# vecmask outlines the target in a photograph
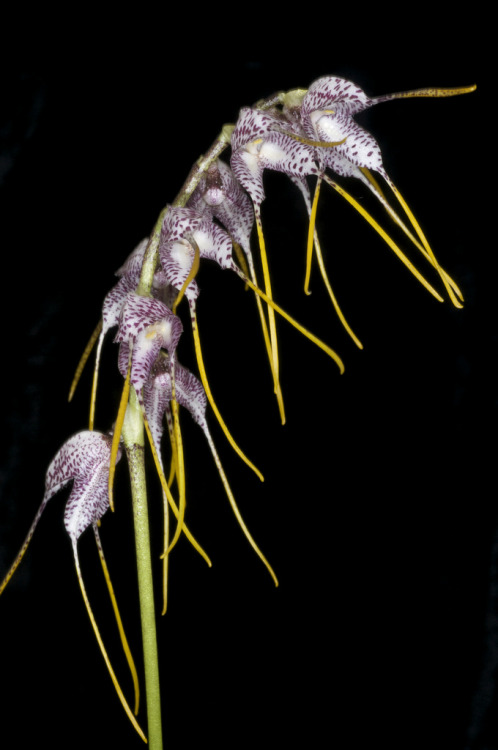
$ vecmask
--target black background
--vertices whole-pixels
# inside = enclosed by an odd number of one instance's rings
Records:
[[[66,394],[79,356],[99,317],[102,300],[124,258],[150,230],[163,205],[174,198],[195,159],[209,147],[223,123],[235,121],[239,107],[279,90],[305,86],[324,73],[351,78],[371,96],[420,87],[478,84],[477,93],[455,99],[398,101],[377,107],[357,118],[379,139],[388,172],[419,219],[439,259],[463,289],[467,304],[461,312],[432,299],[358,215],[338,195],[322,191],[318,224],[330,277],[345,313],[366,348],[360,353],[338,324],[315,268],[310,298],[302,292],[307,224],[300,196],[282,175],[267,175],[263,217],[271,262],[275,300],[342,354],[346,374],[284,322],[279,323],[282,383],[289,423],[280,426],[253,300],[237,279],[209,264],[200,271],[199,323],[211,387],[234,436],[266,476],[262,485],[233,453],[210,414],[211,429],[243,516],[281,579],[278,591],[237,527],[202,435],[185,414],[183,425],[186,452],[189,525],[214,560],[210,571],[184,540],[172,555],[169,612],[158,622],[166,747],[295,745],[362,748],[376,739],[383,747],[498,748],[496,552],[496,330],[493,305],[496,244],[487,174],[493,167],[492,131],[487,121],[490,93],[483,29],[463,20],[437,29],[421,25],[409,42],[401,21],[383,35],[362,36],[331,18],[337,43],[312,39],[309,52],[293,37],[267,39],[261,10],[250,26],[253,45],[174,20],[150,22],[147,34],[126,40],[91,32],[75,51],[68,32],[50,63],[27,56],[5,68],[1,79],[2,435],[0,458],[0,577],[9,568],[41,500],[46,466],[65,439],[86,426],[90,373],[86,372],[72,405]],[[2,730],[8,747],[26,748],[41,740],[53,747],[140,747],[116,697],[85,613],[62,520],[64,496],[50,502],[23,562],[0,600]],[[140,667],[140,635],[129,499],[124,461],[117,476],[117,512],[104,518],[101,533],[128,635]],[[86,585],[114,665],[128,695],[130,686],[90,533],[79,544]],[[96,428],[106,430],[113,420],[120,394],[111,335],[105,349]],[[151,472],[151,515],[156,558],[161,546],[160,492]],[[186,310],[181,361],[193,365]],[[351,185],[364,204],[375,209],[364,187]]]

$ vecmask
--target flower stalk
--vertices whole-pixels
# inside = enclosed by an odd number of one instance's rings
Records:
[[[162,750],[162,732],[161,709],[156,623],[150,542],[147,496],[144,457],[144,429],[142,413],[134,390],[132,387],[122,432],[129,468],[133,510],[136,556],[143,649],[148,728],[148,743],[151,750]]]

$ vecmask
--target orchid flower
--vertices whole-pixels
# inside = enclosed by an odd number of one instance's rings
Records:
[[[299,123],[289,105],[291,99],[290,95],[282,100],[288,105],[282,112],[274,107],[266,113],[250,108],[242,108],[232,136],[232,147],[231,166],[240,184],[248,191],[254,206],[266,292],[271,301],[272,291],[261,217],[261,205],[265,197],[263,182],[264,170],[269,169],[285,173],[302,192],[310,218],[310,228],[313,215],[308,184],[305,177],[316,176],[319,181],[322,173],[317,164],[316,143],[307,141]],[[314,223],[310,233],[313,238],[322,277],[336,312],[345,329],[358,346],[362,349],[362,344],[347,322],[338,303],[327,275]],[[270,304],[269,309],[271,361],[277,397],[283,421],[284,413],[278,376],[278,354],[274,313]],[[331,142],[324,145],[333,150],[339,143]]]
[[[119,368],[123,377],[127,377],[128,370],[130,381],[139,396],[143,387],[149,376],[158,353],[162,347],[173,355],[178,344],[183,328],[181,321],[162,301],[149,297],[143,297],[131,292],[126,295],[121,311],[115,342],[121,344],[119,352]]]
[[[230,487],[210,433],[206,417],[207,397],[201,382],[190,372],[176,362],[175,367],[175,395],[177,403],[186,408],[203,431],[209,446],[233,511],[248,541],[267,568],[278,587],[278,580],[272,568],[252,537],[241,515]],[[170,357],[162,351],[156,360],[150,377],[145,384],[143,394],[147,428],[151,433],[155,459],[159,462],[158,470],[164,486],[164,474],[161,458],[161,441],[164,430],[163,420],[166,415],[171,441],[174,442],[170,404],[172,400],[172,389]],[[166,608],[166,572],[163,576],[163,613]],[[165,532],[165,552],[168,547],[167,526]]]
[[[226,232],[209,219],[190,208],[171,208],[166,214],[162,228],[159,249],[160,262],[168,284],[179,292],[173,307],[174,311],[184,295],[188,301],[198,365],[206,392],[219,423],[233,448],[242,459],[256,474],[263,482],[263,475],[246,456],[234,440],[217,407],[208,384],[201,351],[196,312],[196,300],[199,294],[199,289],[194,277],[201,257],[216,260],[223,268],[230,267],[232,242]]]
[[[127,295],[135,291],[139,283],[144,254],[148,243],[148,237],[139,243],[115,274],[120,277],[118,282],[109,292],[104,299],[101,320],[94,331],[80,360],[70,389],[69,402],[73,397],[75,389],[87,360],[95,344],[97,344],[91,399],[89,423],[89,429],[93,430],[95,410],[97,385],[101,353],[103,342],[106,335],[111,328],[118,326],[121,314]],[[170,308],[174,298],[169,291],[159,269],[154,276],[152,294],[163,301]]]
[[[108,482],[112,437],[96,432],[84,431],[73,436],[61,447],[48,468],[46,476],[44,497],[26,538],[15,560],[0,586],[0,595],[5,588],[21,561],[26,551],[48,501],[59,491],[72,481],[73,485],[65,507],[64,518],[64,526],[71,540],[76,571],[83,599],[99,646],[118,696],[132,724],[142,739],[146,742],[145,736],[127,702],[113,670],[102,640],[84,585],[78,555],[77,542],[84,531],[92,526],[121,638],[132,676],[135,690],[135,715],[138,711],[138,679],[135,667],[123,628],[103,552],[98,530],[98,524],[109,507]],[[116,461],[120,458],[122,450],[118,450]]]
[[[169,549],[174,546],[182,529],[185,510],[185,481],[181,435],[174,393],[174,356],[183,328],[180,319],[161,301],[150,297],[146,297],[133,293],[128,293],[122,307],[115,342],[120,344],[118,359],[118,367],[125,381],[116,425],[112,451],[117,450],[118,440],[115,435],[120,435],[125,415],[130,385],[134,387],[139,402],[143,409],[142,390],[149,377],[160,349],[166,349],[171,356],[171,375],[173,386],[173,397],[175,424],[175,438],[178,461],[177,474],[180,495],[177,531]],[[112,472],[109,476],[109,495],[112,508]]]
[[[310,218],[304,291],[308,293],[313,245],[316,251],[321,274],[336,311],[346,330],[361,349],[361,343],[344,318],[327,277],[315,227],[316,212],[321,180],[325,181],[351,203],[381,236],[405,265],[437,300],[442,301],[442,297],[420,273],[392,239],[371,215],[348,193],[325,172],[327,168],[342,176],[355,177],[363,181],[374,194],[394,221],[438,272],[454,305],[461,308],[462,295],[457,285],[439,265],[416,219],[383,167],[380,150],[375,140],[353,120],[353,115],[374,104],[397,98],[420,96],[450,96],[471,91],[476,87],[457,89],[425,89],[369,99],[363,91],[350,82],[337,77],[325,77],[313,83],[308,90],[295,90],[276,96],[272,106],[265,112],[248,108],[242,109],[232,136],[231,166],[237,178],[250,195],[254,205],[267,295],[272,295],[262,229],[260,206],[264,199],[263,176],[265,168],[283,172],[301,189]],[[369,170],[377,171],[385,180],[402,206],[416,233],[416,238],[389,204]],[[278,381],[278,360],[274,314],[269,311],[274,378]],[[317,180],[313,202],[310,197],[306,176],[316,176]]]
[[[246,257],[251,277],[255,277],[255,268],[250,243],[250,238],[254,223],[254,210],[249,196],[242,188],[229,166],[222,159],[217,159],[208,169],[188,202],[189,207],[195,209],[198,213],[214,217],[225,227],[233,242],[238,244],[242,249]]]
[[[475,87],[452,89],[424,89],[370,98],[358,87],[351,82],[337,77],[323,77],[314,82],[307,91],[297,97],[302,99],[299,109],[299,121],[304,133],[316,147],[317,158],[321,168],[321,176],[333,187],[346,197],[345,192],[323,172],[327,167],[340,176],[358,178],[370,189],[391,217],[438,272],[451,300],[456,307],[461,307],[462,295],[457,285],[439,265],[417,221],[383,166],[381,151],[374,137],[354,121],[354,115],[376,104],[400,98],[417,97],[446,97],[473,91]],[[385,180],[404,210],[418,237],[414,237],[386,200],[371,171],[377,172]],[[311,246],[311,229],[314,224],[320,181],[318,179],[314,203],[308,246],[308,259]],[[417,272],[417,277],[437,298],[441,298]],[[415,273],[414,267],[393,248],[400,259]],[[296,95],[288,97],[294,104],[293,116],[296,120]],[[335,148],[323,148],[328,142],[335,142]]]
[[[249,194],[253,203],[259,243],[265,290],[267,296],[272,300],[272,289],[261,216],[261,205],[265,197],[263,182],[263,174],[266,168],[282,172],[292,177],[301,179],[308,175],[318,175],[313,148],[293,138],[285,131],[291,129],[286,122],[272,114],[245,107],[241,110],[231,140],[232,153],[230,163],[236,178]],[[272,370],[277,398],[283,422],[284,421],[282,396],[279,381],[279,365],[275,315],[270,305],[268,310],[270,333]]]
[[[173,405],[173,425],[174,455],[176,462],[176,473],[180,496],[178,508],[165,482],[161,464],[158,468],[159,475],[162,481],[165,498],[164,506],[165,538],[169,527],[168,518],[168,503],[172,508],[178,520],[176,532],[171,543],[165,545],[163,556],[167,567],[167,556],[176,543],[182,531],[208,564],[211,565],[209,558],[184,525],[185,502],[185,482],[181,433],[177,410],[175,362],[175,353],[183,328],[180,319],[160,300],[129,293],[122,307],[115,341],[120,343],[118,366],[125,382],[129,381],[136,391],[139,403],[144,411],[145,422],[153,449],[155,444],[153,433],[150,433],[144,402],[144,390],[152,376],[153,368],[161,350],[167,350],[169,357],[171,391],[170,400]]]
[[[255,286],[259,286],[250,243],[250,238],[255,219],[254,209],[248,194],[245,192],[228,165],[219,158],[209,169],[189,201],[189,205],[200,213],[209,215],[216,218],[225,228],[231,237],[238,261]],[[256,301],[268,358],[270,363],[273,376],[275,375],[269,334],[260,296],[256,295]],[[286,422],[282,395],[279,381],[274,376],[274,388],[279,405],[282,424]],[[239,245],[244,254],[238,253]]]

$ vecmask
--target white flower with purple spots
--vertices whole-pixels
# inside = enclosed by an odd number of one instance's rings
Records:
[[[253,258],[250,243],[250,238],[254,223],[254,209],[248,194],[243,189],[230,168],[226,163],[219,159],[210,166],[210,167],[201,179],[197,188],[189,200],[188,206],[194,209],[201,214],[216,218],[223,226],[231,237],[232,241],[241,247],[246,257],[251,276],[256,284]]]
[[[457,89],[424,89],[369,98],[361,89],[351,82],[339,77],[328,76],[319,79],[313,83],[303,97],[299,110],[300,124],[307,137],[316,141],[316,154],[323,172],[327,167],[340,176],[358,178],[369,188],[386,210],[391,218],[404,232],[439,274],[450,299],[456,307],[461,307],[463,298],[457,285],[440,266],[421,228],[410,209],[384,168],[380,148],[375,138],[354,120],[353,116],[376,104],[400,98],[423,97],[446,97],[469,92],[476,87]],[[380,174],[396,197],[415,231],[415,237],[386,200],[370,171]],[[391,239],[383,236],[402,261],[431,293],[441,301],[440,296],[407,259]],[[369,222],[382,234],[379,225],[342,189],[325,174],[324,179],[350,201]],[[336,147],[331,149],[320,147],[319,142],[336,142]]]
[[[282,117],[246,107],[241,109],[231,140],[232,152],[230,161],[233,172],[240,183],[250,195],[258,218],[261,204],[265,197],[263,182],[263,174],[266,169],[282,172],[291,177],[302,179],[309,175],[317,175],[316,155],[313,147],[296,139],[292,124]]]
[[[122,641],[135,686],[135,714],[138,709],[138,679],[121,621],[107,569],[98,531],[98,524],[109,508],[108,481],[110,466],[112,437],[93,431],[81,431],[66,441],[57,453],[47,470],[43,500],[21,549],[0,587],[1,594],[24,556],[42,514],[49,500],[72,481],[72,488],[66,503],[64,515],[64,526],[71,540],[76,571],[85,605],[96,637],[117,694],[131,722],[142,739],[147,740],[125,698],[111,665],[92,611],[83,581],[78,555],[77,542],[85,530],[92,526],[94,532]],[[121,449],[118,449],[117,460],[121,457]]]
[[[175,398],[178,403],[189,411],[196,422],[203,431],[209,446],[232,509],[248,541],[267,568],[274,581],[278,586],[278,580],[270,564],[257,545],[243,520],[230,487],[210,433],[206,417],[207,397],[202,384],[191,372],[175,362]],[[144,388],[144,409],[157,454],[160,455],[160,444],[164,429],[163,422],[165,415],[171,432],[171,420],[170,404],[172,397],[171,374],[171,366],[167,356],[160,356],[155,363],[152,374]]]
[[[180,292],[191,271],[197,249],[200,258],[214,260],[224,269],[231,267],[232,257],[232,241],[226,231],[212,221],[212,217],[190,207],[171,207],[166,214],[162,228],[159,246],[159,254],[163,271],[167,282]],[[184,294],[191,303],[197,299],[199,291],[196,281],[192,278]]]
[[[101,519],[109,507],[107,491],[107,480],[109,472],[110,449],[112,438],[97,432],[83,431],[70,438],[60,449],[49,466],[46,475],[44,497],[24,544],[14,564],[0,587],[1,592],[16,569],[31,539],[40,518],[49,500],[59,491],[73,480],[73,486],[66,505],[64,517],[64,526],[74,544],[90,525],[95,524]],[[122,453],[118,452],[118,459]]]
[[[128,293],[122,308],[120,318],[118,331],[114,340],[121,344],[119,355],[119,368],[121,373],[125,378],[130,366],[130,381],[139,395],[148,377],[160,349],[165,349],[173,356],[183,330],[183,326],[180,319],[161,301],[150,297],[143,297],[134,293]]]

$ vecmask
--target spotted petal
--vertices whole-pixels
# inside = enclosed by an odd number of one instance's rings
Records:
[[[157,359],[150,377],[144,388],[144,404],[148,422],[156,444],[160,445],[163,432],[163,418],[167,407],[172,398],[171,377],[169,359],[166,355]],[[207,404],[207,398],[201,382],[188,369],[175,362],[175,395],[177,402],[191,413],[195,421],[202,426],[205,422],[205,416]]]
[[[65,518],[65,527],[74,543],[83,531],[102,517],[109,506],[107,492],[107,478],[109,471],[111,444],[111,438],[98,432],[84,431],[73,436],[61,447],[48,468],[46,476],[44,498],[32,524],[25,541],[15,561],[0,587],[0,593],[5,587],[18,566],[27,548],[42,514],[49,500],[70,482],[74,482],[66,507]],[[118,452],[118,458],[122,455]]]
[[[301,122],[303,129],[309,137],[317,140],[336,141],[340,138],[345,138],[346,142],[331,150],[320,148],[316,149],[323,167],[328,167],[339,175],[357,177],[369,188],[395,222],[438,272],[451,300],[456,307],[461,307],[462,295],[456,284],[440,266],[417,220],[384,168],[380,149],[375,139],[353,120],[353,115],[375,104],[398,98],[425,96],[435,97],[456,95],[470,91],[475,87],[460,89],[426,89],[389,95],[370,99],[357,87],[343,79],[328,77],[320,79],[310,86],[302,101],[301,110]],[[389,204],[371,175],[370,170],[376,171],[384,178],[395,196],[416,233],[416,237]],[[407,260],[397,247],[387,238],[396,253],[437,299],[442,299],[439,295]],[[380,226],[368,215],[364,214],[378,231]],[[337,190],[342,190],[325,178]]]
[[[191,242],[185,239],[161,242],[159,251],[161,260],[161,264],[167,283],[173,287],[177,292],[182,289],[191,271],[195,257],[195,249]],[[195,279],[191,279],[184,293],[188,301],[191,303],[195,301],[199,295],[199,287]]]
[[[332,149],[318,148],[317,152],[322,163],[341,176],[360,177],[359,167],[367,168],[385,174],[380,149],[372,135],[362,128],[353,120],[353,116],[375,104],[375,100],[369,98],[361,89],[351,82],[339,77],[323,77],[313,83],[304,96],[301,107],[301,125],[308,138],[318,141],[337,142],[346,139],[345,143],[338,145]]]
[[[77,541],[81,535],[89,526],[93,526],[123,644],[136,686],[138,685],[135,668],[122,626],[121,620],[108,574],[97,529],[97,524],[109,507],[108,482],[111,454],[112,438],[93,431],[84,431],[70,438],[61,448],[47,470],[45,495],[41,510],[49,498],[69,481],[73,479],[73,486],[66,505],[64,516],[64,524],[72,543],[75,566],[83,598],[97,641],[118,696],[132,724],[142,739],[146,741],[145,735],[138,724],[128,704],[117,679],[104,646],[84,585],[78,556]],[[122,455],[119,449],[116,460]]]
[[[301,178],[311,174],[317,174],[314,149],[310,146],[300,142],[283,131],[290,129],[290,124],[284,120],[249,108],[242,108],[232,138],[232,146],[231,167],[240,184],[247,190],[255,205],[260,205],[264,199],[263,176],[265,168]]]
[[[116,275],[120,277],[127,276],[137,286],[139,281],[144,257],[145,251],[149,242],[149,238],[144,238],[129,255],[126,260],[116,273]]]
[[[311,84],[303,100],[303,111],[308,113],[313,111],[331,109],[337,114],[351,116],[364,110],[376,103],[374,99],[369,98],[363,90],[350,81],[339,77],[327,76],[318,79]]]
[[[132,355],[130,381],[137,391],[141,390],[149,375],[155,360],[161,348],[165,349],[173,355],[183,330],[183,326],[179,318],[163,303],[159,300],[130,293],[127,298],[122,310],[119,326],[115,341],[122,344],[120,355],[120,372],[125,378],[128,368],[127,353],[132,345]],[[123,351],[125,353],[126,367],[123,368]]]
[[[230,268],[232,261],[232,242],[229,235],[219,226],[215,224],[210,215],[204,215],[192,207],[186,208],[172,208],[167,212],[162,229],[159,250],[162,268],[167,282],[178,290],[182,289],[191,271],[195,256],[196,249],[198,249],[200,257],[216,261],[223,268]],[[199,290],[196,281],[192,278],[185,291],[185,295],[191,304],[198,298]]]
[[[66,505],[64,516],[64,525],[71,539],[76,540],[91,525],[97,523],[109,508],[108,481],[112,437],[93,431],[85,431],[79,433],[64,444],[47,471],[47,483],[58,482],[60,477],[69,474],[74,481],[72,489]],[[118,451],[117,461],[122,454]]]
[[[101,336],[103,336],[113,327],[118,326],[120,319],[122,310],[128,294],[135,291],[136,285],[133,280],[128,275],[124,275],[108,293],[104,299],[102,310],[102,317],[103,323]]]

